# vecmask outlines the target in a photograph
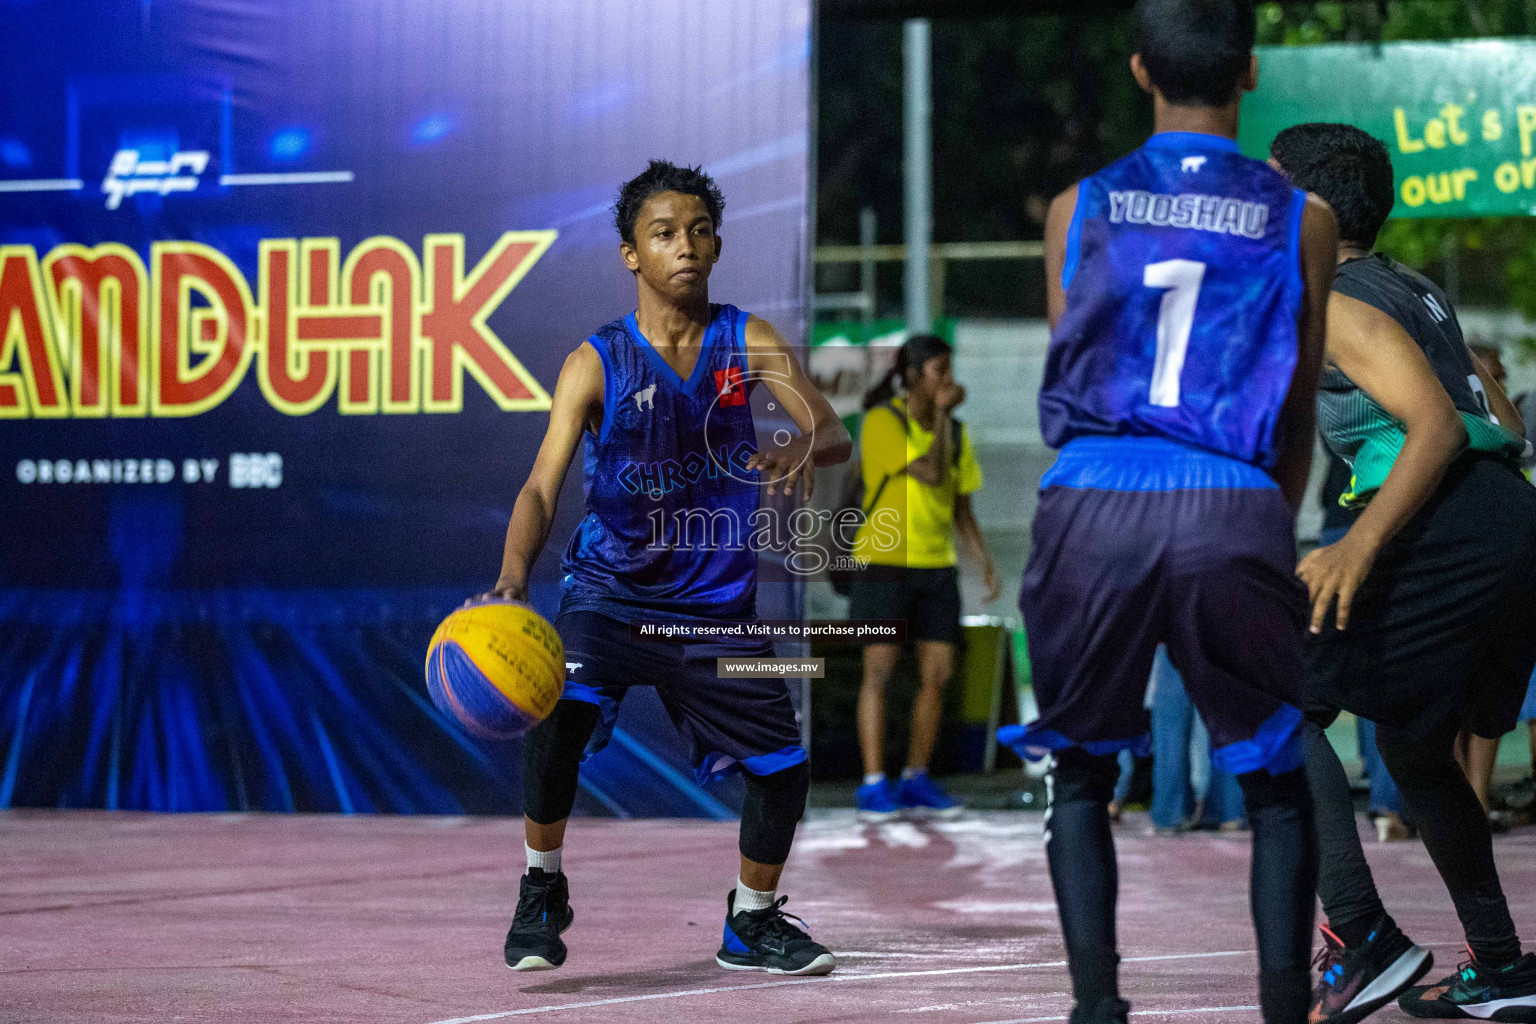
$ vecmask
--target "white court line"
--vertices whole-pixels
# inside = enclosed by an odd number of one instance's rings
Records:
[[[467,1024],[516,1016],[558,1012],[564,1010],[711,994],[810,984],[827,984],[896,978],[941,976],[961,974],[1036,969],[1068,966],[1065,960],[1045,962],[991,965],[917,971],[900,971],[863,974],[836,974],[814,978],[796,978],[746,985],[724,986],[628,996],[527,1008],[439,1020],[430,1024]],[[1132,963],[1252,955],[1252,950],[1224,951],[1123,958],[1121,963]],[[1041,1018],[1041,1020],[1061,1020],[1066,1018]]]
[[[1130,1016],[1167,1017],[1179,1015],[1258,1010],[1260,1007],[1256,1005],[1232,1006],[1176,1009],[1170,1010],[1153,1010],[1131,1011]],[[984,1022],[979,1024],[1040,1024],[1047,1022],[1068,1021],[1069,1017],[1065,1015],[1018,1018]]]
[[[84,184],[81,179],[14,179],[12,180],[0,180],[0,192],[31,192],[54,191],[70,191],[82,189]]]
[[[227,186],[325,183],[342,183],[354,181],[354,173],[350,171],[331,171],[327,172],[259,173],[221,175],[219,179],[220,185]]]

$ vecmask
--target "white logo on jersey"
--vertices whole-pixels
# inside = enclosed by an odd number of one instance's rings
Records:
[[[1187,173],[1200,171],[1208,158],[1204,156],[1188,156],[1181,159],[1181,167],[1182,171]]]
[[[1432,294],[1425,293],[1422,297],[1423,301],[1428,308],[1434,321],[1438,323],[1445,321],[1448,317],[1447,313]]]
[[[579,668],[583,667],[584,663],[578,662],[568,662],[570,661],[564,663],[568,673],[573,674]]]
[[[635,392],[632,397],[636,404],[638,411],[647,408],[654,410],[654,395],[657,385],[653,384],[646,388]]]

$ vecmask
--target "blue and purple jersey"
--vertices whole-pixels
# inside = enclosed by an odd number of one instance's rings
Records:
[[[758,473],[744,468],[757,449],[744,335],[748,314],[730,305],[714,305],[694,369],[686,380],[679,376],[641,334],[633,314],[603,326],[588,340],[602,359],[606,381],[600,433],[585,436],[584,473],[586,512],[563,553],[561,611],[593,610],[615,619],[729,619],[754,617],[758,558],[747,542],[759,503]]]
[[[1081,182],[1062,269],[1067,306],[1052,336],[1039,403],[1042,435],[1053,448],[1085,435],[1165,438],[1267,469],[1273,466],[1279,449],[1278,422],[1298,356],[1298,315],[1303,294],[1298,244],[1305,195],[1264,163],[1241,156],[1231,139],[1196,133],[1160,133],[1135,152]]]

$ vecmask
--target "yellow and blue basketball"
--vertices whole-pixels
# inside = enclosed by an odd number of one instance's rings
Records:
[[[508,600],[493,600],[458,609],[443,621],[432,637],[425,666],[429,691],[436,706],[473,733],[486,738],[507,739],[524,734],[548,716],[561,696],[565,672],[563,645],[553,626],[527,605]]]

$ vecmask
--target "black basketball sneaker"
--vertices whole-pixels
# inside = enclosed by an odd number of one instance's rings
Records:
[[[1326,926],[1321,929],[1325,943],[1315,962],[1321,973],[1313,992],[1308,1024],[1352,1024],[1363,1019],[1399,995],[1430,970],[1433,964],[1433,954],[1411,942],[1394,923],[1385,918],[1361,945],[1350,949]]]
[[[1399,1008],[1415,1017],[1445,1019],[1479,1019],[1503,1022],[1536,1022],[1536,953],[1527,953],[1512,963],[1500,968],[1488,968],[1471,959],[1462,965],[1457,973],[1433,985],[1411,988],[1399,998]]]
[[[569,904],[569,891],[567,879],[563,872],[548,873],[539,868],[531,868],[522,878],[518,905],[504,946],[505,962],[510,969],[521,971],[552,969],[561,966],[566,959],[567,949],[560,936],[573,922],[574,914]]]
[[[718,965],[731,970],[763,970],[773,974],[796,975],[823,975],[831,972],[837,964],[832,953],[814,940],[801,928],[790,923],[790,917],[804,926],[804,920],[781,912],[787,897],[780,897],[769,907],[758,910],[735,912],[734,907],[734,889],[727,896],[727,912],[722,945],[716,956]]]

